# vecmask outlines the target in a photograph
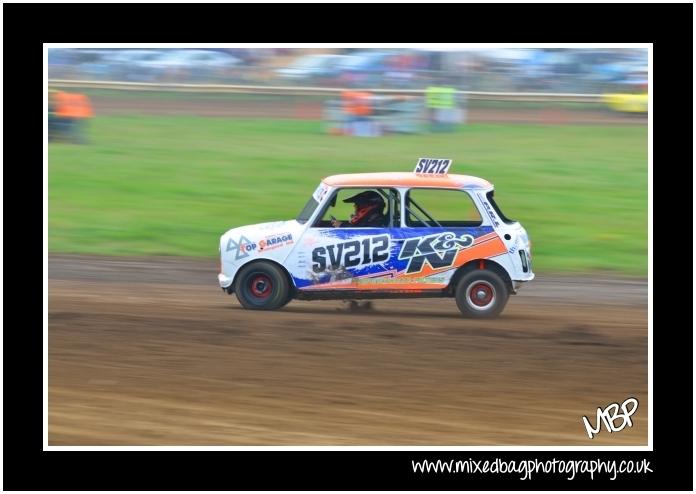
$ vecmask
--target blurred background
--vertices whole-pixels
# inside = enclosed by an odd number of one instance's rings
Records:
[[[384,50],[380,49],[48,49],[49,444],[57,445],[343,445],[645,445],[648,437],[648,93],[647,50],[611,49]],[[521,221],[532,239],[536,278],[511,299],[501,318],[488,321],[464,320],[451,299],[375,301],[374,311],[356,314],[341,308],[342,301],[293,302],[279,312],[245,311],[217,286],[219,236],[232,227],[295,218],[323,177],[343,173],[413,170],[419,157],[452,158],[451,173],[479,176],[496,185],[496,201],[507,216]],[[580,418],[630,396],[642,403],[630,428],[589,439]]]
[[[285,49],[240,48],[204,49],[53,49],[49,50],[48,78],[114,81],[244,84],[410,89],[421,89],[430,84],[444,80],[458,89],[472,91],[525,91],[575,93],[602,93],[633,89],[635,85],[647,84],[647,49],[473,49],[469,50],[417,49],[323,49],[319,48]]]
[[[53,250],[115,254],[151,253],[214,256],[217,236],[232,226],[294,217],[322,177],[337,173],[410,170],[419,156],[442,156],[454,159],[453,172],[481,176],[499,186],[501,202],[527,226],[535,241],[537,270],[612,270],[635,274],[647,273],[647,49],[492,49],[486,50],[346,49],[49,49],[49,245]]]

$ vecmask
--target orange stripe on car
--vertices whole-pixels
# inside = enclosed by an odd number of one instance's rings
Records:
[[[341,289],[359,291],[368,290],[379,291],[384,290],[391,291],[395,290],[416,291],[422,291],[426,289],[441,289],[446,287],[447,283],[425,283],[421,282],[387,283],[365,283],[351,282],[347,283],[331,283],[309,286],[302,289],[303,290]]]
[[[472,176],[452,174],[444,175],[427,175],[404,172],[384,172],[380,173],[370,173],[335,175],[324,178],[323,182],[328,185],[336,187],[403,187],[446,188],[450,189],[471,188],[487,189],[492,187],[491,183],[484,179]]]
[[[491,257],[506,253],[506,247],[497,235],[496,238],[491,238],[480,243],[476,244],[469,248],[463,249],[458,252],[452,265],[450,266],[435,269],[428,265],[424,266],[423,270],[417,273],[404,274],[398,278],[416,278],[425,277],[434,274],[440,273],[459,267],[472,260]]]

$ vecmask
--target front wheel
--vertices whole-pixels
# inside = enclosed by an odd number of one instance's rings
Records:
[[[509,298],[509,292],[505,283],[497,273],[487,270],[475,270],[465,275],[459,280],[455,293],[456,302],[459,309],[465,317],[476,318],[492,318],[498,316],[504,308]]]
[[[276,310],[287,304],[291,298],[289,283],[285,273],[278,266],[265,262],[258,262],[243,267],[238,274],[235,284],[235,292],[240,303],[245,309],[264,310]]]

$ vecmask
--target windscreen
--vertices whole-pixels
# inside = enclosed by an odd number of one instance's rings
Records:
[[[319,204],[314,198],[315,197],[310,197],[306,204],[296,219],[299,223],[303,224],[307,222],[315,211]]]

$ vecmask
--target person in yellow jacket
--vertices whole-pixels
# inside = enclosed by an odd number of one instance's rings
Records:
[[[454,120],[453,116],[457,106],[456,98],[457,96],[456,90],[452,87],[442,86],[433,86],[426,88],[426,107],[427,105],[431,130],[436,131],[452,131]]]

